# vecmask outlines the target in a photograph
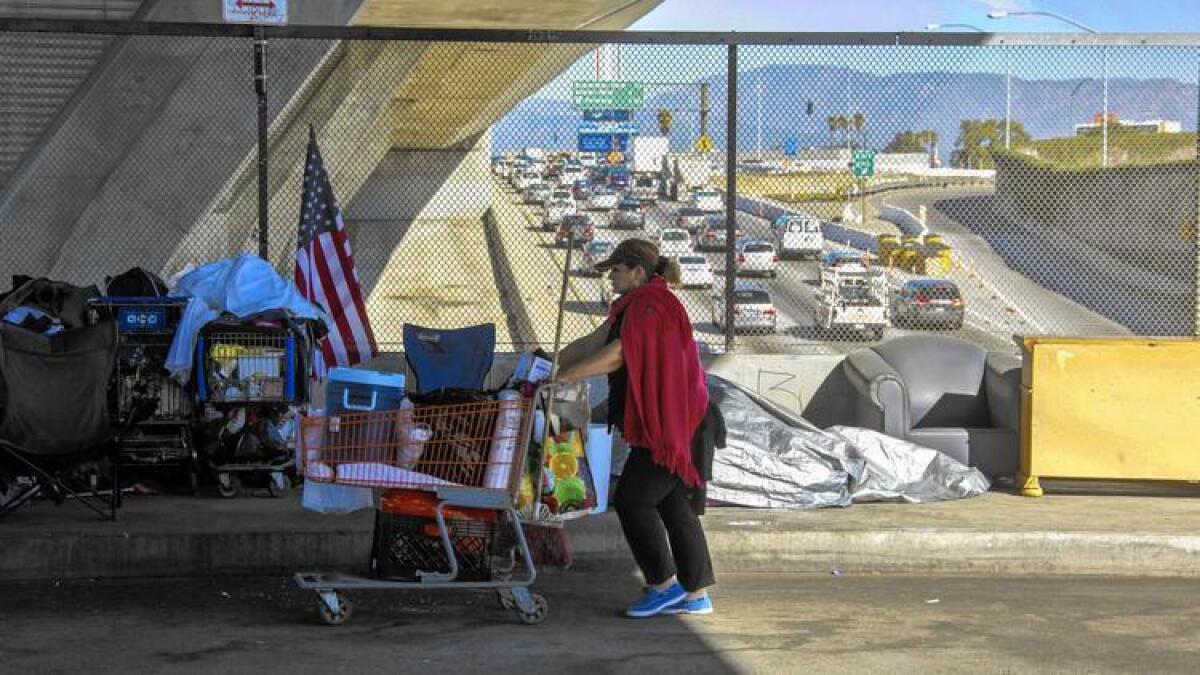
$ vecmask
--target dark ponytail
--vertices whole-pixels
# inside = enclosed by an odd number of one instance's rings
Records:
[[[679,263],[675,259],[662,256],[658,256],[655,273],[664,277],[666,282],[671,285],[676,285],[680,283],[682,278],[682,273]]]

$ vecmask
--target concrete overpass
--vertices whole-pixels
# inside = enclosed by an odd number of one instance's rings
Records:
[[[210,37],[105,37],[51,34],[4,34],[0,47],[18,69],[0,90],[14,121],[0,128],[0,223],[7,246],[0,248],[0,279],[19,272],[94,284],[135,264],[167,274],[238,251],[256,250],[257,210],[255,111],[248,40]],[[487,172],[488,130],[492,123],[586,52],[587,45],[360,42],[276,40],[269,45],[271,258],[283,269],[290,268],[308,126],[316,127],[343,206],[373,315],[397,315],[395,320],[456,320],[444,314],[455,303],[418,296],[431,262],[483,264],[475,244],[485,245],[479,223],[492,195]],[[432,3],[409,0],[328,0],[292,4],[291,24],[469,28],[622,29],[656,6],[661,0],[502,0],[484,4],[462,0]],[[179,0],[46,0],[32,3],[0,3],[0,15],[18,18],[130,19],[151,21],[220,22],[220,3]],[[461,280],[459,293],[476,304],[490,292],[491,311],[504,312],[487,275],[475,270]],[[457,285],[438,276],[444,289]],[[478,318],[478,306],[463,311]]]

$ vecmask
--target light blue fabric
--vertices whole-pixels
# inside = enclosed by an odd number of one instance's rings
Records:
[[[324,321],[327,327],[329,323],[321,308],[305,299],[291,281],[284,280],[269,263],[259,257],[247,254],[234,258],[223,259],[196,269],[180,277],[168,295],[175,297],[188,297],[189,301],[172,342],[165,365],[168,371],[178,380],[186,383],[190,378],[196,342],[200,329],[226,311],[241,318],[269,310],[286,310],[295,317]]]

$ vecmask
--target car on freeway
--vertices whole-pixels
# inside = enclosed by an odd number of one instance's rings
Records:
[[[723,211],[725,207],[724,200],[721,192],[714,190],[699,190],[693,192],[691,198],[691,207],[710,213]]]
[[[549,200],[551,196],[551,189],[549,185],[545,183],[534,183],[525,189],[523,196],[523,202],[531,204],[543,204]]]
[[[646,217],[645,208],[639,200],[628,197],[619,202],[611,217],[610,226],[614,228],[640,229],[645,227]]]
[[[778,314],[769,289],[761,283],[737,282],[733,292],[733,327],[735,331],[744,330],[753,330],[774,333],[778,330]],[[725,300],[723,295],[713,295],[711,301],[711,318],[717,329],[723,331],[725,326]]]
[[[857,266],[862,267],[868,264],[866,255],[858,251],[840,250],[828,251],[822,258],[822,266],[831,268],[836,267],[842,267]]]
[[[547,203],[545,214],[543,218],[543,225],[544,229],[551,230],[557,227],[567,215],[571,215],[577,213],[577,209],[572,202],[562,201],[552,201]]]
[[[712,289],[714,282],[714,277],[711,265],[706,257],[702,255],[684,255],[677,258],[681,273],[681,280],[679,286],[685,288],[698,287]]]
[[[909,280],[895,292],[892,302],[891,313],[892,323],[897,327],[920,328],[941,328],[960,329],[963,325],[965,313],[965,303],[963,297],[956,284],[949,280],[928,278]]]
[[[761,239],[746,239],[738,243],[735,261],[737,266],[736,270],[738,274],[758,274],[776,277],[779,265],[779,256],[774,244]]]
[[[525,169],[517,170],[515,169],[511,176],[511,181],[514,189],[522,192],[540,181],[540,175],[535,172]]]
[[[659,249],[660,255],[667,257],[677,257],[687,255],[693,253],[693,244],[690,235],[684,230],[676,228],[664,228],[661,232],[659,238]]]
[[[615,190],[625,190],[630,188],[632,180],[630,173],[626,170],[622,168],[618,169],[610,170],[607,175],[607,182],[609,186]]]
[[[586,203],[590,197],[592,190],[590,184],[585,180],[576,180],[571,188],[572,195],[577,202],[582,203]]]
[[[576,200],[571,189],[560,187],[554,189],[551,194],[550,201],[563,201],[571,203],[574,206],[576,206]]]
[[[595,269],[595,265],[607,259],[612,253],[615,248],[615,243],[610,241],[598,240],[594,240],[584,245],[579,261],[577,271],[583,274],[592,275],[600,275],[599,271]]]
[[[574,245],[579,246],[585,246],[594,240],[594,227],[589,217],[583,214],[572,214],[564,217],[556,232],[556,245],[561,246],[566,246],[569,238],[569,233],[573,231],[574,235]]]
[[[835,269],[850,270],[866,270],[869,266],[869,259],[866,254],[856,251],[836,250],[827,252],[822,258],[819,270],[821,283],[824,282],[830,271]]]
[[[710,250],[716,249],[720,250],[727,249],[728,243],[724,216],[716,215],[708,215],[705,219],[699,230],[697,231],[695,240],[697,249]],[[734,234],[736,239],[742,236],[741,230],[737,229]]]
[[[587,202],[587,209],[592,210],[610,210],[616,207],[619,199],[617,193],[607,188],[598,188],[591,193]]]
[[[707,216],[707,212],[691,207],[682,207],[676,211],[674,221],[675,227],[686,230],[691,233],[697,232],[704,223]]]
[[[775,243],[782,257],[795,257],[800,258],[809,257],[814,259],[819,258],[824,247],[824,239],[820,220],[813,217],[794,215],[782,215],[773,222],[772,227]]]

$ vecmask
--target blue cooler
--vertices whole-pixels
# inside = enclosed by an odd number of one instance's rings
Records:
[[[326,388],[326,404],[327,414],[332,415],[343,413],[368,412],[398,410],[406,396],[405,375],[401,374],[340,367],[335,367],[328,374]]]

